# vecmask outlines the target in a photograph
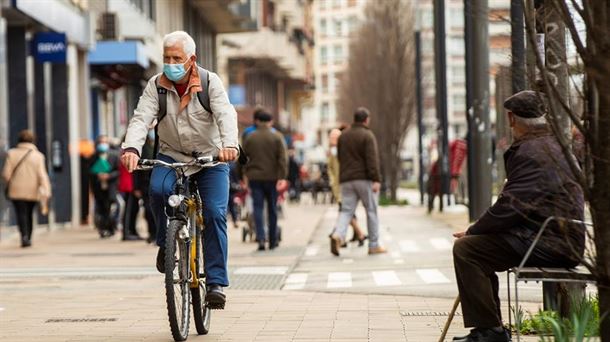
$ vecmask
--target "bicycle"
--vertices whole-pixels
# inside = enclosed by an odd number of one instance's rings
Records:
[[[204,268],[203,249],[203,231],[204,227],[203,212],[203,205],[196,182],[190,175],[186,175],[187,168],[202,168],[218,165],[217,157],[199,156],[188,162],[169,163],[154,159],[141,159],[138,164],[138,169],[143,170],[159,166],[167,167],[173,169],[177,175],[174,191],[168,198],[166,209],[168,221],[165,251],[165,278],[166,300],[171,331],[174,341],[184,341],[188,338],[190,317],[189,303],[192,304],[195,325],[198,335],[205,335],[210,331],[211,307],[205,300],[206,296],[206,277]]]

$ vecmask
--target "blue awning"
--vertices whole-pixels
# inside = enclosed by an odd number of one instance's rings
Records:
[[[143,44],[138,41],[98,41],[94,49],[89,52],[88,60],[90,65],[126,64],[135,64],[140,66],[145,69],[149,67],[149,61],[145,53]]]

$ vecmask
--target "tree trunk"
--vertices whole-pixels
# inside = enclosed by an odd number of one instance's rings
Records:
[[[592,151],[594,156],[594,181],[590,203],[591,203],[593,220],[595,227],[595,241],[597,257],[597,266],[600,316],[605,314],[610,315],[610,256],[610,213],[610,133],[610,86],[610,71],[608,67],[610,56],[604,56],[606,68],[603,68],[596,84],[599,91],[599,99],[598,140]],[[600,322],[600,334],[603,342],[610,342],[610,316],[608,316],[604,321]]]

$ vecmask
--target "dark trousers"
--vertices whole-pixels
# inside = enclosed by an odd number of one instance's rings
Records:
[[[238,214],[236,206],[234,202],[235,197],[237,193],[238,192],[233,191],[229,191],[229,195],[228,208],[233,223],[237,225],[238,215]]]
[[[249,186],[252,192],[252,196],[257,240],[260,243],[264,243],[265,239],[265,229],[263,221],[263,212],[265,200],[267,202],[269,238],[269,244],[273,247],[277,245],[277,196],[276,181],[261,181],[249,180]]]
[[[121,194],[125,202],[125,207],[123,215],[123,238],[130,236],[137,236],[138,234],[136,228],[137,215],[139,211],[139,198],[136,197],[132,191],[127,193],[123,193]]]
[[[31,237],[33,228],[33,210],[36,204],[36,201],[16,200],[12,200],[13,204],[15,208],[17,222],[21,236],[22,242],[31,241]]]
[[[105,232],[113,233],[116,228],[116,218],[111,216],[111,207],[114,200],[114,194],[116,193],[107,190],[95,189],[94,187],[95,209],[95,217],[94,221],[101,235],[104,231]]]
[[[495,272],[502,272],[519,265],[525,253],[519,252],[515,249],[514,245],[519,243],[516,237],[503,235],[468,235],[455,241],[453,249],[454,264],[465,327],[488,328],[502,326],[502,319],[498,294],[499,288],[498,278]],[[573,264],[566,264],[566,260],[561,260],[546,251],[536,248],[525,266],[548,267],[573,267]],[[525,251],[531,243],[524,241],[518,250]],[[509,244],[507,238],[513,245]]]
[[[145,210],[144,214],[147,222],[149,238],[149,241],[156,241],[156,236],[157,232],[156,225],[154,221],[154,215],[152,210],[149,196],[148,191],[143,192],[143,205]]]

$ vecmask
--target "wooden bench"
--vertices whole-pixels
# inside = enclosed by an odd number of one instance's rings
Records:
[[[581,224],[587,227],[591,227],[592,223],[558,217],[549,217],[544,222],[531,245],[518,266],[512,268],[507,271],[507,283],[509,316],[509,326],[512,326],[512,316],[510,312],[511,302],[510,274],[513,273],[515,298],[515,315],[519,308],[519,303],[518,286],[519,282],[525,282],[529,281],[544,282],[579,283],[596,283],[595,277],[583,266],[579,266],[575,268],[557,268],[535,267],[524,267],[550,221],[561,221],[571,223]],[[515,318],[515,323],[517,342],[520,342],[519,319]]]

